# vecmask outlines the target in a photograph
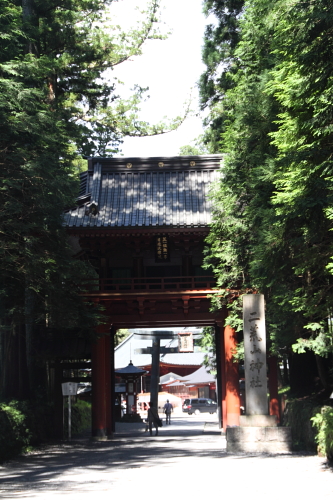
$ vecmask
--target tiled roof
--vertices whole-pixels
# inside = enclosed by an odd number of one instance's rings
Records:
[[[183,378],[179,375],[172,372],[170,372],[160,377],[160,384],[166,384],[170,382],[175,380],[179,380]]]
[[[94,227],[98,228],[113,227],[158,227],[162,226],[177,227],[198,227],[207,226],[211,220],[211,203],[208,197],[210,186],[216,178],[221,158],[218,154],[205,156],[154,158],[97,158],[90,160],[88,172],[81,174],[81,185],[78,206],[65,214],[65,225],[69,227]]]
[[[191,374],[186,377],[186,382],[185,380],[186,385],[204,383],[211,383],[216,381],[216,376],[211,374],[206,370],[205,366],[201,366],[198,370]]]

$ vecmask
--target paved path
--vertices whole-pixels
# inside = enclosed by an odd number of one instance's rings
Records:
[[[328,467],[323,459],[311,455],[299,454],[276,456],[227,455],[225,451],[225,441],[218,431],[215,416],[176,416],[170,426],[163,426],[158,437],[144,433],[144,424],[118,424],[113,441],[95,442],[85,438],[48,446],[43,449],[0,466],[0,499],[59,499],[68,500],[109,499],[126,500],[152,497],[157,500],[183,500],[239,497],[248,500],[258,500],[265,498],[272,500],[290,499],[313,500],[317,498],[324,500],[333,499],[333,468]]]

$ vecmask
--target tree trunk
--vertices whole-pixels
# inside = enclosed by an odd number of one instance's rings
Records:
[[[34,310],[35,298],[33,292],[26,286],[25,293],[25,332],[26,354],[26,361],[28,373],[29,387],[30,393],[34,386],[34,371],[33,348],[33,336],[34,316],[33,314]]]
[[[31,26],[37,21],[33,18],[35,17],[34,6],[34,1],[32,0],[22,0],[22,16],[24,21],[28,23],[26,29],[26,30],[28,37],[28,41],[26,45],[26,52],[28,53],[35,54],[37,53],[37,49],[35,45],[31,39],[29,39],[29,23]]]
[[[27,20],[33,16],[33,0],[22,0],[22,9],[23,19],[26,20]]]
[[[12,375],[11,370],[13,366],[12,359],[12,350],[13,333],[14,325],[11,325],[10,328],[2,328],[2,340],[1,344],[2,346],[1,369],[1,391],[2,395],[6,398],[11,396],[11,391]]]
[[[308,389],[315,383],[318,373],[315,357],[313,351],[307,351],[307,352],[300,354],[293,353],[289,359],[289,371],[291,392],[301,395],[302,394],[306,394]]]
[[[331,387],[328,372],[325,366],[324,358],[318,355],[315,355],[318,373],[321,382],[323,386],[326,391],[331,391]]]
[[[290,381],[289,380],[289,370],[288,365],[287,358],[285,355],[283,358],[283,382],[284,386],[288,386]]]

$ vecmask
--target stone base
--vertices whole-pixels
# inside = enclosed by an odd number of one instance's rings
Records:
[[[291,432],[291,428],[287,427],[234,427],[226,429],[226,450],[230,453],[237,453],[241,452],[246,453],[268,453],[273,454],[290,453],[292,448]]]
[[[277,419],[275,415],[242,415],[238,418],[240,418],[240,426],[243,427],[272,427],[277,426]]]

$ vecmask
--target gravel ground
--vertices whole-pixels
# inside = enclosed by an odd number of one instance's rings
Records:
[[[333,468],[328,465],[325,460],[316,456],[301,453],[284,455],[231,455],[225,453],[225,440],[218,430],[215,416],[179,416],[174,417],[171,425],[161,428],[158,436],[151,436],[145,432],[145,424],[117,424],[115,439],[102,442],[94,442],[85,437],[71,441],[50,445],[0,466],[0,499],[57,499],[61,497],[70,500],[97,498],[103,500],[117,494],[121,500],[153,495],[156,500],[211,498],[216,496],[233,495],[244,496],[246,500],[258,500],[266,497],[270,500],[298,498],[302,500],[333,500]]]

